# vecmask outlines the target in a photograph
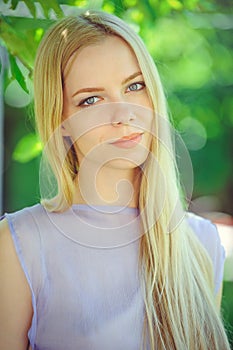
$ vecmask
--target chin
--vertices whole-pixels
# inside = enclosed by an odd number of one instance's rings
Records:
[[[127,170],[139,168],[145,162],[146,158],[142,158],[142,159],[135,160],[125,159],[116,159],[109,161],[106,165],[107,167],[115,169],[123,170]]]

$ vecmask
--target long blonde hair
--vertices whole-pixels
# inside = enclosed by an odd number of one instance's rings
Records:
[[[55,199],[43,199],[42,204],[50,211],[63,211],[72,204],[74,187],[74,180],[77,174],[77,159],[73,149],[66,142],[59,131],[62,119],[63,101],[63,76],[69,60],[73,53],[86,46],[99,42],[109,35],[116,35],[125,40],[135,53],[143,75],[155,112],[156,137],[153,137],[150,154],[144,166],[139,195],[139,207],[145,234],[141,237],[140,248],[140,268],[139,272],[144,299],[145,310],[144,329],[142,341],[142,348],[146,348],[149,343],[151,349],[205,350],[230,349],[221,318],[214,301],[213,270],[209,256],[187,224],[185,220],[181,220],[182,207],[179,188],[179,183],[171,137],[165,97],[156,67],[139,36],[127,25],[117,17],[100,11],[93,11],[74,17],[65,18],[53,26],[44,37],[38,50],[35,64],[34,79],[35,101],[35,111],[37,126],[43,143],[49,145],[46,149],[46,154],[57,182],[57,194]],[[165,186],[166,190],[163,194],[163,206],[161,211],[160,204],[161,190]],[[56,134],[52,142],[49,142],[52,134]],[[158,172],[158,164],[162,172]]]

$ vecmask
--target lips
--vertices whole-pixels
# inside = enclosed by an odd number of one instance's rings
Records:
[[[136,146],[136,144],[140,143],[140,142],[142,138],[142,134],[144,133],[132,133],[132,134],[125,136],[111,143],[113,145],[122,148],[130,148]]]

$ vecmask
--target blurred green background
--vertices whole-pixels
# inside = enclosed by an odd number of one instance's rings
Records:
[[[0,1],[0,28],[2,101],[4,101],[4,158],[3,167],[3,211],[13,211],[38,202],[40,197],[39,184],[39,169],[41,150],[41,145],[34,131],[32,79],[33,63],[36,49],[45,30],[55,19],[87,9],[101,9],[118,15],[130,24],[144,40],[158,67],[163,82],[171,116],[175,127],[179,130],[189,152],[192,161],[194,174],[194,186],[192,196],[191,209],[201,212],[212,211],[226,213],[229,223],[233,214],[233,183],[232,179],[233,169],[233,39],[233,9],[231,0],[212,1],[204,0],[144,0],[86,1],[82,0],[16,1]],[[224,319],[229,330],[229,337],[233,347],[233,337],[230,333],[233,323],[233,281],[224,281],[223,302],[222,301]]]

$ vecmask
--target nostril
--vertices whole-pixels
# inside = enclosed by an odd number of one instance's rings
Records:
[[[120,103],[118,105],[117,102],[114,106],[114,108],[112,111],[112,120],[111,124],[114,126],[127,125],[129,125],[130,122],[136,119],[136,115],[133,113],[132,109],[128,105]]]
[[[130,118],[128,119],[133,120],[137,119],[136,118],[136,116],[132,113],[130,113]]]
[[[123,123],[120,121],[113,121],[111,122],[112,126],[117,126]]]

